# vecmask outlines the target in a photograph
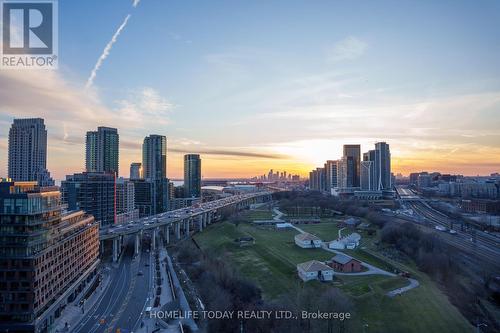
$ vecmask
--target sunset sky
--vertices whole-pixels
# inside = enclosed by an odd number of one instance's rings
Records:
[[[99,126],[117,127],[120,135],[120,175],[128,177],[130,162],[141,161],[142,138],[150,134],[166,134],[168,142],[168,177],[182,177],[182,154],[195,151],[203,156],[203,177],[242,177],[266,173],[271,168],[303,175],[326,160],[340,158],[343,144],[360,143],[364,152],[377,141],[387,141],[391,146],[394,173],[427,170],[473,175],[500,172],[500,1],[437,1],[229,0],[225,1],[151,0],[59,1],[59,67],[57,71],[0,70],[0,177],[6,176],[8,132],[13,118],[44,117],[49,134],[48,168],[56,179],[84,169],[84,133]]]

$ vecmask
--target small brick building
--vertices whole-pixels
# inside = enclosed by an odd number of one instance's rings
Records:
[[[362,268],[361,262],[353,258],[343,254],[338,254],[332,258],[328,263],[328,265],[334,269],[335,271],[349,273],[359,272],[362,271],[363,266]]]

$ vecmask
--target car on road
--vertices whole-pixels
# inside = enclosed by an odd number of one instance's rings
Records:
[[[453,235],[456,235],[457,233],[458,232],[454,230],[450,230],[449,233]]]
[[[142,271],[140,271],[136,274],[139,276],[143,276],[144,275]]]
[[[436,230],[445,232],[447,229],[445,227],[439,225],[435,226],[435,228]]]

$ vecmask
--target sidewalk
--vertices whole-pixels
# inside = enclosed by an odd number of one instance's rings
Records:
[[[180,331],[178,325],[168,325],[154,318],[148,318],[145,313],[145,308],[150,307],[152,312],[161,310],[164,305],[172,301],[172,294],[167,273],[167,267],[165,260],[168,256],[167,250],[162,247],[159,250],[160,271],[162,280],[161,288],[162,288],[160,296],[160,304],[158,307],[154,307],[154,301],[156,293],[156,287],[155,278],[152,282],[152,289],[150,294],[152,296],[143,310],[143,316],[142,320],[143,326],[137,329],[137,333],[144,333],[151,332],[155,329],[160,328],[158,332],[167,333],[176,333]],[[156,262],[153,260],[151,264],[152,274],[154,276],[156,275],[155,268]]]
[[[281,219],[285,214],[278,210],[278,208],[273,208],[273,213],[276,214],[273,218],[273,220],[274,220],[278,222],[283,222],[285,221]]]
[[[88,299],[84,303],[84,312],[82,312],[82,308],[79,304],[84,294],[84,292],[71,303],[69,303],[63,311],[61,316],[57,320],[55,326],[55,332],[71,332],[72,328],[76,326],[82,319],[93,307],[99,298],[101,297],[108,287],[111,279],[110,275],[110,271],[108,267],[107,267],[101,271],[102,279],[96,289]],[[66,328],[66,322],[69,325]]]
[[[405,292],[415,288],[419,286],[420,285],[418,281],[414,279],[410,278],[408,278],[409,283],[410,282],[407,286],[390,291],[386,294],[387,296],[392,297],[397,296],[395,295],[400,295]]]

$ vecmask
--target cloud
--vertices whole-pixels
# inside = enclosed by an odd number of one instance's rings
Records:
[[[80,171],[84,164],[84,141],[86,131],[94,129],[98,126],[118,127],[121,138],[138,141],[139,148],[146,131],[161,131],[168,122],[168,116],[174,105],[160,95],[158,91],[150,87],[143,87],[128,93],[128,99],[117,101],[115,107],[109,107],[103,104],[95,90],[91,89],[87,90],[76,87],[61,77],[59,71],[32,70],[28,71],[0,71],[0,137],[4,137],[7,133],[13,118],[20,118],[41,117],[45,119],[49,137],[48,147],[49,151],[48,156],[49,169],[59,180],[68,172]],[[0,165],[0,176],[5,172],[4,165]],[[0,151],[1,156],[7,153]],[[2,138],[3,143],[7,140]]]
[[[168,120],[169,113],[174,107],[174,105],[166,99],[160,95],[158,91],[150,87],[143,87],[136,91],[129,92],[129,98],[116,101],[117,105],[119,106],[117,111],[125,121],[134,122],[138,124],[143,124],[145,120],[154,122],[160,125],[165,125],[169,123],[169,118]]]
[[[336,43],[330,51],[327,60],[330,62],[337,62],[345,60],[352,60],[360,57],[364,54],[368,47],[367,43],[353,36],[350,36]]]
[[[187,138],[182,138],[172,138],[168,141],[172,144],[175,145],[187,146],[192,145],[200,145],[204,144],[200,141]]]
[[[183,36],[177,33],[173,32],[169,32],[168,34],[171,38],[171,39],[175,41],[180,42],[187,44],[191,44],[192,42],[192,40],[183,38]]]
[[[2,114],[14,117],[36,117],[44,114],[46,119],[57,121],[63,129],[63,123],[72,124],[77,123],[84,126],[97,123],[96,119],[107,121],[115,117],[107,108],[102,105],[96,95],[89,91],[84,91],[77,89],[64,80],[57,71],[33,71],[0,71],[0,109]]]
[[[11,123],[13,118],[43,117],[49,134],[48,151],[48,169],[55,172],[56,178],[62,179],[64,170],[80,171],[75,168],[75,160],[77,165],[83,167],[83,146],[85,131],[94,128],[98,125],[106,124],[110,125],[118,123],[119,117],[109,109],[102,105],[97,96],[91,91],[85,91],[81,89],[77,89],[60,77],[59,72],[43,70],[32,70],[28,71],[0,71],[0,113],[5,120]],[[4,126],[6,132],[9,126]],[[0,175],[2,170],[0,165]]]
[[[474,137],[496,130],[500,124],[500,120],[493,116],[500,106],[500,91],[482,93],[453,95],[430,98],[386,97],[382,99],[363,94],[348,103],[341,99],[318,103],[309,103],[294,107],[286,105],[281,109],[260,114],[258,118],[296,121],[301,120],[306,127],[308,123],[316,128],[335,125],[335,132],[339,133],[344,129],[354,132],[351,124],[357,124],[355,129],[364,134],[369,129],[383,129],[388,130],[392,133],[402,130],[407,134],[413,134],[407,130],[415,129],[414,135],[426,135],[430,133],[437,135],[451,133],[465,137]]]
[[[125,140],[127,139],[120,138],[120,143],[119,141],[120,147],[120,149],[138,150],[142,149],[142,141],[136,140],[138,141]]]
[[[44,117],[47,123],[53,124],[60,133],[60,137],[68,139],[84,131],[98,125],[116,126],[122,129],[138,129],[151,128],[168,122],[168,116],[175,106],[165,98],[155,89],[151,87],[143,87],[127,92],[127,98],[115,101],[114,108],[104,105],[95,91],[79,89],[61,77],[60,72],[54,71],[0,71],[0,118],[10,124],[11,118],[36,117]]]
[[[140,2],[142,0],[133,0],[133,6],[134,8],[137,7],[137,6]]]
[[[108,57],[114,43],[116,43],[118,37],[127,24],[127,23],[131,16],[129,13],[116,31],[112,37],[112,38],[105,47],[102,54],[101,54],[96,63],[88,79],[86,84],[86,88],[87,88],[91,87],[94,81],[97,74],[97,72],[100,68],[105,59]],[[134,3],[134,8],[135,6],[135,1]]]
[[[168,122],[167,116],[174,106],[156,90],[150,87],[144,87],[128,92],[128,98],[116,101],[116,105],[112,108],[105,106],[93,90],[83,90],[73,86],[60,76],[58,71],[33,71],[0,71],[0,113],[5,120],[9,122],[14,117],[18,118],[29,117],[42,117],[56,128],[61,138],[68,139],[98,125],[115,126],[125,130],[151,128]]]
[[[180,148],[169,147],[168,151],[172,152],[183,153],[183,154],[196,153],[207,155],[235,156],[238,157],[258,158],[267,159],[283,159],[287,158],[287,156],[280,154],[267,153],[249,152],[231,150],[219,149],[206,149],[192,150]]]

